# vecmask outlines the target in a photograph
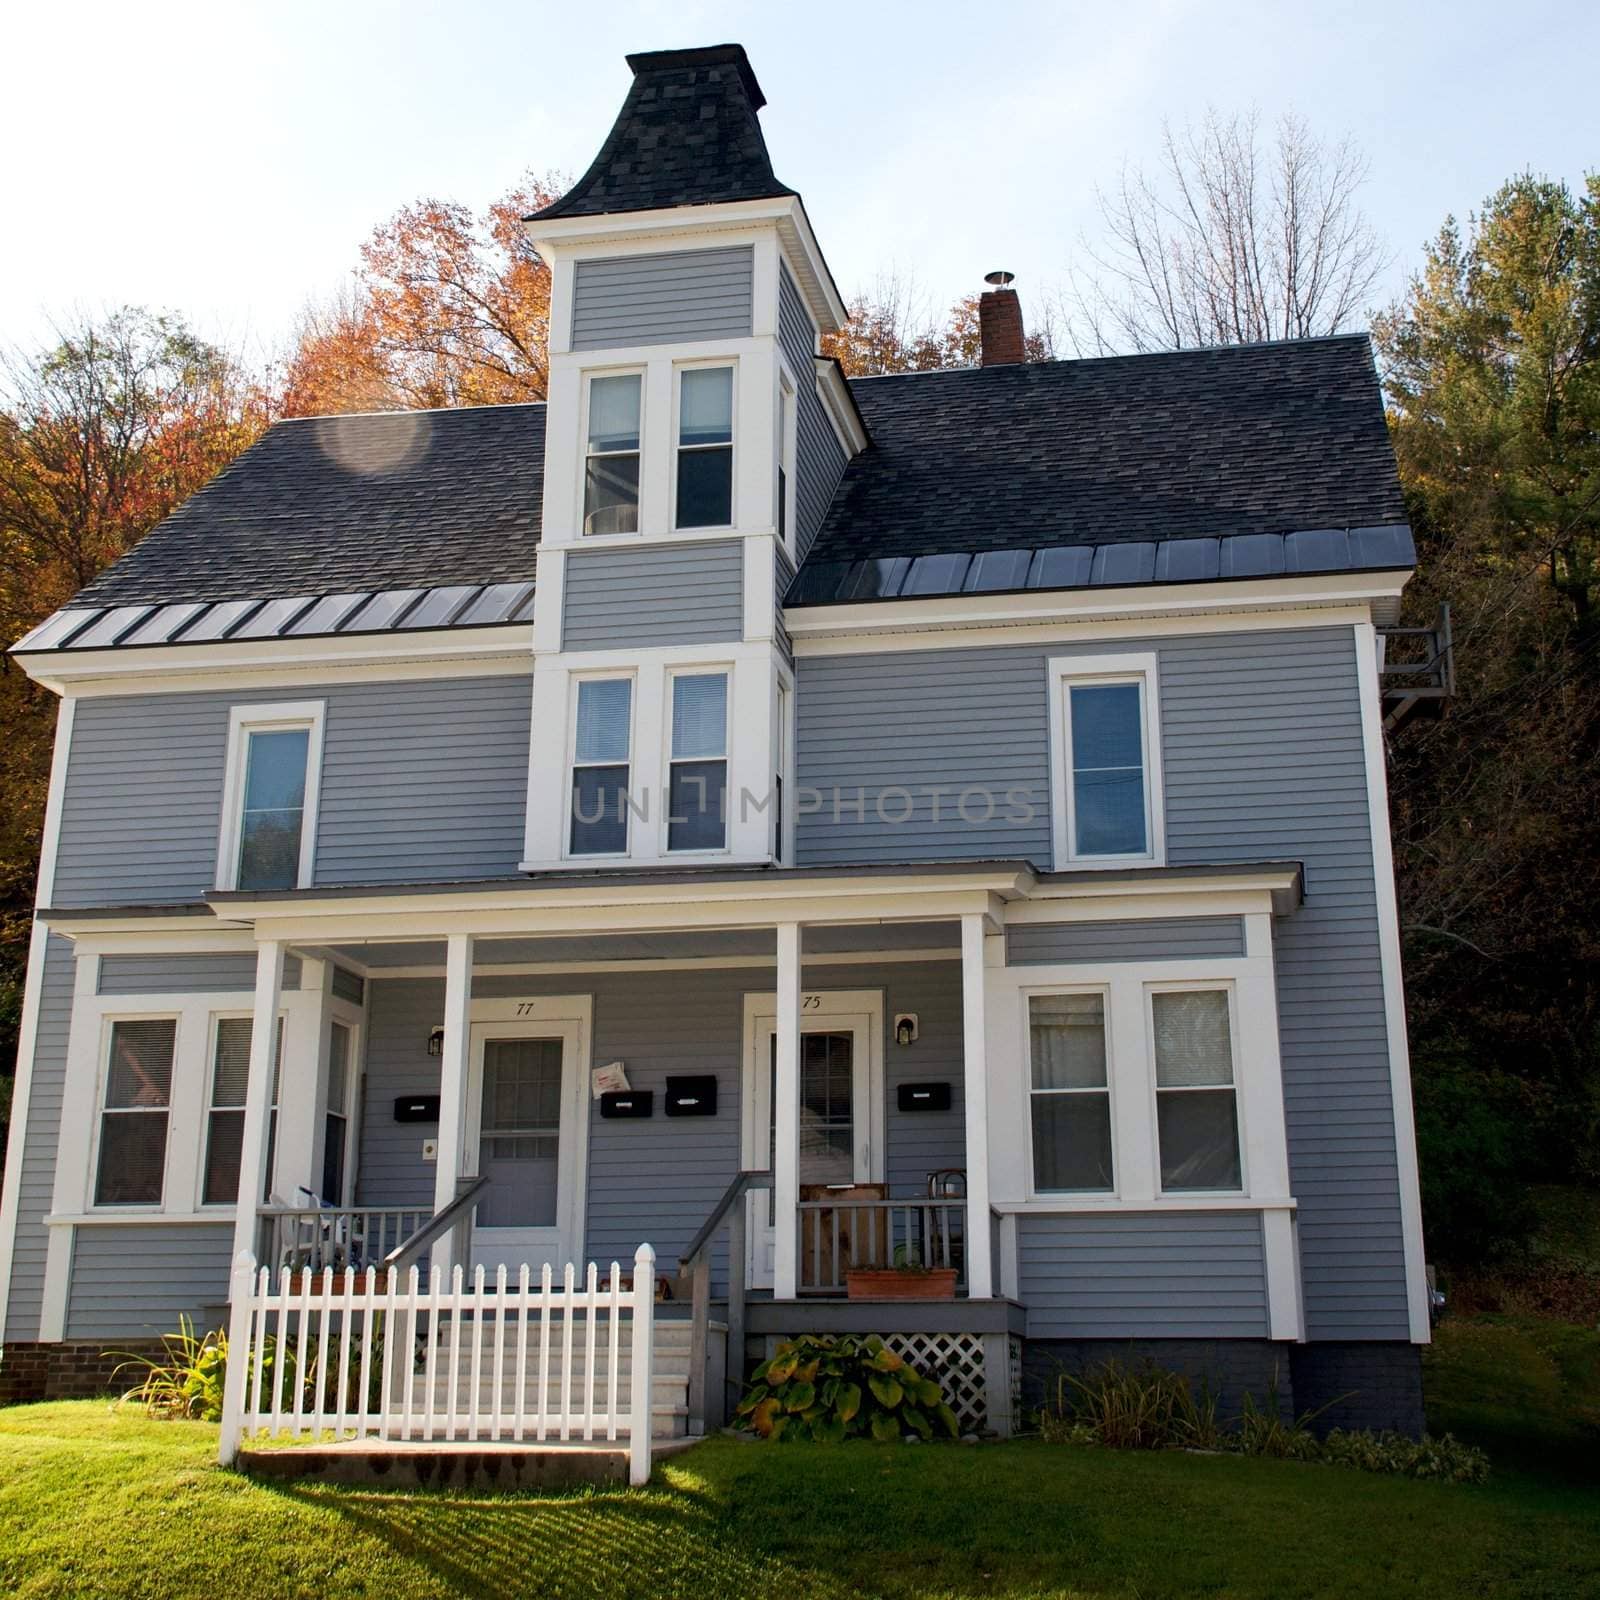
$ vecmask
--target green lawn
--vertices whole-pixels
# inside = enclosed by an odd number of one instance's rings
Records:
[[[1574,1409],[1600,1398],[1600,1336],[1578,1330],[1558,1339],[1503,1322],[1450,1327],[1431,1365],[1440,1423],[1506,1452],[1487,1487],[1452,1487],[1392,1480],[1329,1467],[1178,1454],[1135,1455],[1025,1442],[1004,1446],[759,1446],[718,1439],[661,1466],[650,1489],[526,1497],[264,1486],[213,1468],[214,1428],[154,1421],[95,1402],[0,1410],[0,1592],[24,1595],[385,1597],[474,1595],[766,1597],[1053,1596],[1100,1597],[1593,1596],[1600,1593],[1600,1472]]]

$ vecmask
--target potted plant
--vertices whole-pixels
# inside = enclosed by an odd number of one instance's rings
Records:
[[[957,1271],[954,1267],[929,1267],[924,1265],[919,1250],[904,1245],[896,1247],[894,1266],[850,1267],[846,1273],[847,1297],[852,1300],[887,1300],[906,1301],[951,1300],[955,1298]]]

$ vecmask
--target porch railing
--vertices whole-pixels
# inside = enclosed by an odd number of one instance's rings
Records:
[[[417,1268],[336,1272],[330,1264],[314,1277],[301,1270],[260,1268],[250,1252],[240,1252],[234,1266],[230,1342],[219,1456],[224,1465],[235,1461],[241,1441],[261,1437],[346,1441],[550,1443],[627,1441],[631,1483],[649,1479],[652,1424],[655,1257],[650,1245],[641,1245],[627,1286],[616,1262],[603,1282],[592,1263],[580,1288],[570,1263],[558,1284],[548,1263],[536,1279],[526,1263],[512,1279],[503,1265],[490,1280],[481,1265],[468,1277],[460,1266],[424,1288]]]
[[[351,1208],[317,1207],[295,1208],[268,1206],[260,1209],[262,1225],[261,1261],[275,1268],[317,1272],[329,1267],[341,1272],[347,1269],[383,1268],[386,1258],[431,1222],[434,1214],[431,1206],[408,1208]]]
[[[955,1268],[958,1288],[966,1287],[964,1227],[966,1202],[962,1197],[925,1197],[908,1199],[827,1197],[799,1201],[799,1289],[802,1294],[837,1294],[845,1291],[851,1269],[882,1268]]]

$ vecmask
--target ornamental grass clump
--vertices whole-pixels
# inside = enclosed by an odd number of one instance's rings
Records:
[[[860,1340],[852,1337],[803,1337],[780,1344],[772,1358],[757,1368],[736,1417],[763,1439],[838,1442],[857,1436],[890,1443],[910,1436],[928,1441],[937,1433],[957,1438],[960,1426],[937,1381],[923,1375],[874,1335]]]

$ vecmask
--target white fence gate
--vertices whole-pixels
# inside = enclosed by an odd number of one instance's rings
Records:
[[[403,1280],[392,1267],[380,1283],[377,1270],[314,1273],[281,1269],[274,1289],[270,1270],[242,1251],[234,1264],[228,1357],[219,1458],[226,1465],[236,1460],[241,1439],[261,1436],[408,1443],[564,1443],[627,1440],[631,1483],[643,1484],[650,1476],[655,1251],[641,1244],[629,1286],[615,1261],[604,1283],[591,1262],[582,1288],[570,1263],[558,1285],[547,1263],[535,1283],[525,1263],[513,1280],[502,1265],[489,1280],[479,1265],[468,1282],[460,1265],[421,1288],[415,1265]]]

